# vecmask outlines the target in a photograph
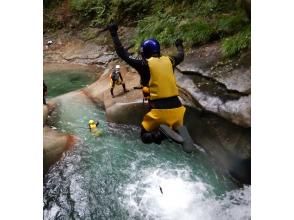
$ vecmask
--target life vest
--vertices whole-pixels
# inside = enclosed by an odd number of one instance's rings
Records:
[[[89,124],[89,126],[91,130],[96,128],[96,124]]]
[[[150,92],[150,100],[160,99],[165,98],[176,96],[178,96],[178,89],[176,84],[176,80],[173,72],[173,68],[172,63],[169,57],[167,56],[163,56],[159,57],[152,57],[148,59],[147,59],[150,72],[149,88]]]
[[[120,79],[119,76],[119,71],[115,70],[114,70],[111,75],[111,79],[116,82],[117,81]]]
[[[89,124],[89,126],[90,130],[93,135],[98,137],[99,136],[103,133],[102,132],[98,127],[97,129],[96,124]]]

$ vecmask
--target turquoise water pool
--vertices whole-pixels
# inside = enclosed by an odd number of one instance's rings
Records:
[[[113,220],[130,219],[203,219],[207,220],[212,219],[222,220],[250,219],[251,187],[240,189],[232,182],[214,167],[204,153],[185,154],[178,145],[166,141],[160,145],[153,144],[147,145],[143,144],[139,137],[139,127],[114,124],[105,121],[105,112],[90,101],[81,101],[75,98],[67,98],[59,102],[49,121],[50,125],[61,132],[71,133],[76,135],[80,140],[73,149],[65,153],[63,158],[50,168],[49,172],[44,178],[44,219],[109,219]],[[94,137],[87,128],[88,119],[99,120],[103,133],[101,137]]]

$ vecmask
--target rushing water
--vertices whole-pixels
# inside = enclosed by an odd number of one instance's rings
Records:
[[[111,124],[105,121],[104,111],[98,108],[90,101],[80,100],[75,97],[65,99],[59,102],[57,110],[51,117],[51,125],[63,132],[73,133],[80,138],[80,142],[71,150],[65,153],[63,159],[53,165],[44,179],[44,219],[108,219],[112,220],[131,219],[156,219],[173,220],[182,219],[227,220],[250,219],[250,187],[239,189],[228,179],[215,169],[204,153],[187,154],[182,151],[180,146],[166,141],[160,145],[153,144],[143,145],[139,138],[139,128],[135,126],[130,126]],[[99,120],[103,133],[101,137],[94,137],[86,128],[89,119]]]

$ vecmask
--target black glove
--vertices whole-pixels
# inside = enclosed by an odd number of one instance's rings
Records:
[[[175,46],[178,47],[179,46],[183,46],[183,40],[181,39],[177,39],[175,42]]]
[[[118,30],[118,27],[116,23],[112,23],[107,26],[107,27],[111,34],[116,34]]]

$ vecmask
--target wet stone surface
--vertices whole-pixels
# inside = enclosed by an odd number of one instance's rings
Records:
[[[251,90],[251,55],[250,51],[245,52],[244,54],[239,57],[232,59],[225,59],[221,56],[219,44],[215,43],[210,45],[203,46],[190,53],[186,55],[185,59],[177,68],[181,73],[192,75],[199,75],[216,81],[224,85],[227,90],[234,90],[237,92],[244,94],[250,94]]]
[[[242,95],[236,91],[228,90],[227,89],[224,85],[215,80],[206,77],[200,76],[202,75],[186,72],[185,71],[185,75],[187,75],[195,84],[200,90],[202,92],[205,94],[212,96],[216,96],[220,98],[223,102],[226,102],[228,100],[235,100],[239,99]]]
[[[195,75],[191,76],[185,75],[179,72],[176,72],[176,77],[179,88],[189,94],[195,102],[197,102],[204,111],[211,112],[228,120],[240,126],[245,127],[251,127],[251,107],[250,96],[240,94],[236,92],[227,91],[224,87],[220,86],[216,86],[213,84],[220,84],[200,76],[196,77]]]

